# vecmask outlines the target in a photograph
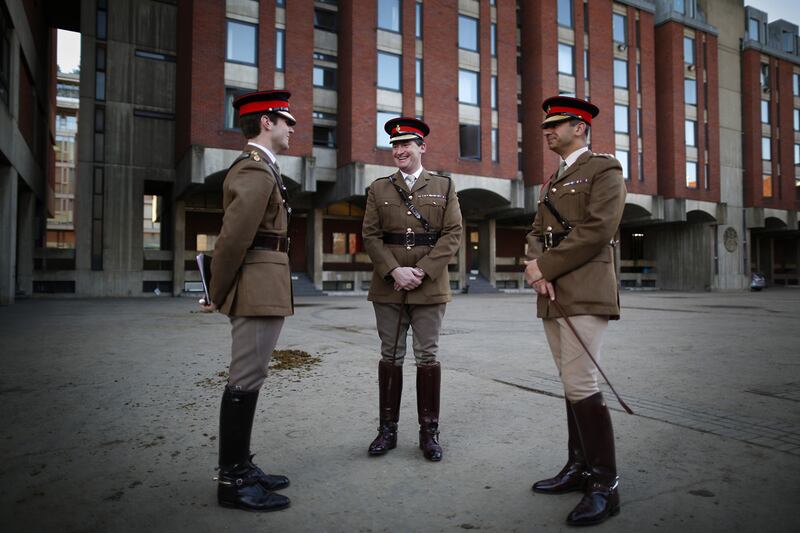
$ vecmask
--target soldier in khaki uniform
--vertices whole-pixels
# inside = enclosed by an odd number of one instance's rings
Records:
[[[532,230],[527,236],[528,248],[525,278],[538,292],[537,313],[543,320],[545,333],[565,390],[568,430],[568,463],[555,477],[533,484],[533,491],[549,494],[583,490],[585,496],[567,518],[568,525],[584,525],[598,523],[619,512],[618,483],[611,418],[597,383],[597,369],[552,303],[556,298],[596,359],[609,319],[618,319],[620,312],[614,257],[613,241],[623,213],[626,191],[619,161],[606,154],[593,154],[587,147],[587,133],[593,119],[599,112],[597,107],[582,100],[560,96],[547,99],[542,106],[547,114],[542,126],[549,148],[562,158],[559,169],[544,186]]]
[[[245,94],[236,99],[233,104],[240,114],[240,126],[249,143],[230,168],[223,183],[223,224],[213,254],[210,296],[213,303],[205,307],[206,311],[216,309],[229,316],[232,327],[231,361],[228,382],[223,395],[220,414],[219,469],[218,500],[221,505],[259,511],[269,511],[287,508],[290,503],[288,497],[272,492],[289,486],[289,480],[284,476],[266,474],[251,461],[250,437],[259,391],[265,380],[269,361],[286,316],[293,314],[287,233],[290,210],[286,201],[286,193],[274,154],[287,150],[295,121],[289,110],[289,93],[285,91],[264,91]]]
[[[363,226],[363,240],[374,267],[368,299],[373,302],[382,355],[378,368],[379,390],[379,427],[377,436],[369,447],[369,455],[381,455],[396,447],[399,410],[402,388],[402,366],[406,350],[406,337],[409,325],[413,333],[413,346],[417,367],[417,401],[420,430],[420,446],[425,457],[432,461],[442,460],[442,449],[438,442],[438,432],[441,367],[436,359],[439,335],[446,304],[451,298],[448,270],[448,263],[458,250],[462,231],[460,208],[454,185],[450,178],[430,173],[423,169],[421,159],[427,148],[424,138],[430,131],[426,124],[414,118],[401,117],[387,121],[384,128],[390,136],[394,160],[399,170],[395,174],[375,181],[369,188]]]

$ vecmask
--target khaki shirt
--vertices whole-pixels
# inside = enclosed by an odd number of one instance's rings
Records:
[[[552,176],[547,188],[550,200],[557,210],[574,228],[557,247],[545,251],[539,237],[550,231],[558,233],[566,231],[548,208],[540,201],[531,232],[527,236],[527,259],[538,259],[538,265],[546,280],[554,283],[557,300],[569,316],[586,314],[607,316],[616,320],[620,314],[617,277],[614,262],[614,249],[610,244],[616,233],[624,210],[626,189],[619,161],[610,155],[587,152],[579,157],[556,182]],[[561,316],[546,296],[538,295],[537,314],[540,318],[555,318]]]
[[[287,237],[288,217],[274,172],[267,164],[268,156],[261,150],[248,146],[246,151],[250,156],[238,161],[229,169],[223,184],[223,204],[224,212],[222,228],[216,242],[212,261],[211,298],[221,313],[231,316],[287,316],[293,314],[290,267],[287,253],[269,250],[248,250],[257,232],[267,233],[283,237]]]
[[[428,173],[424,169],[410,192],[412,196],[411,201],[421,214],[430,224],[431,232],[440,231],[440,236],[434,247],[421,245],[415,246],[408,250],[405,245],[385,244],[382,239],[384,232],[405,234],[408,227],[415,233],[426,233],[424,227],[407,209],[397,191],[387,177],[378,179],[369,187],[362,232],[365,248],[373,263],[373,273],[368,300],[381,303],[401,303],[401,291],[394,291],[394,280],[389,273],[396,267],[420,267],[426,274],[421,285],[408,293],[406,303],[411,304],[433,304],[449,302],[451,297],[448,269],[448,263],[459,249],[462,230],[461,212],[454,184],[450,178]],[[410,193],[400,171],[393,174],[396,181],[405,192]]]

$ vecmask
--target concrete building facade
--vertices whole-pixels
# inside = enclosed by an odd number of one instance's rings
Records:
[[[222,222],[221,185],[225,172],[244,145],[231,104],[237,94],[260,87],[292,90],[292,111],[298,121],[289,151],[278,158],[293,204],[291,266],[299,289],[357,292],[368,288],[371,266],[359,236],[366,192],[371,182],[394,171],[382,124],[393,116],[414,114],[432,126],[425,168],[454,178],[466,229],[462,248],[449,266],[454,289],[523,289],[524,237],[536,211],[540,187],[559,162],[546,148],[540,128],[542,99],[557,92],[587,98],[602,108],[589,139],[594,151],[614,154],[622,163],[629,193],[617,248],[622,286],[676,289],[741,289],[747,287],[751,267],[768,271],[773,282],[798,283],[796,163],[800,144],[786,120],[800,105],[774,94],[792,94],[798,60],[796,27],[780,21],[764,26],[763,39],[752,39],[746,28],[748,18],[767,16],[743,7],[741,0],[548,0],[533,2],[509,0],[367,0],[337,1],[233,0],[93,0],[79,3],[82,40],[74,249],[44,248],[32,215],[28,234],[12,234],[30,248],[30,291],[94,296],[181,293],[199,287],[194,254],[211,250]],[[764,92],[758,76],[764,60],[771,67],[769,109],[781,121],[758,123]],[[769,137],[773,161],[762,161],[761,137]],[[770,171],[773,196],[765,196],[764,168]],[[793,51],[774,49],[790,38],[795,38]],[[17,11],[23,2],[2,1]],[[46,172],[48,162],[32,157]]]

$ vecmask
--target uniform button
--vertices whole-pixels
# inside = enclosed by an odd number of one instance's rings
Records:
[[[413,195],[409,195],[408,197],[409,199],[413,199]]]
[[[388,201],[385,201],[384,204],[387,205],[388,205]]]
[[[412,232],[412,230],[409,226],[409,228],[407,228],[407,232]]]
[[[557,190],[556,188],[552,188],[551,191],[552,192],[554,193],[558,191]]]
[[[577,191],[575,189],[570,189],[572,190],[569,192],[574,193]]]
[[[547,226],[546,231],[552,231],[553,227],[552,229],[552,226]]]
[[[408,250],[411,250],[411,247],[410,246],[406,246],[407,251]]]
[[[411,211],[407,211],[407,215],[411,215],[412,214]]]
[[[433,205],[437,205],[437,202],[435,201],[433,201]]]

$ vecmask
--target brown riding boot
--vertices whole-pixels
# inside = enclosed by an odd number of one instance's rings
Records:
[[[572,405],[586,460],[589,466],[590,476],[581,501],[567,517],[567,525],[591,525],[599,523],[619,513],[620,507],[618,489],[618,480],[616,468],[613,430],[609,412],[601,393],[599,392]]]
[[[538,481],[532,485],[533,492],[548,494],[558,494],[583,490],[586,480],[589,475],[572,409],[571,403],[565,397],[568,427],[568,461],[558,474],[551,478]]]
[[[373,455],[382,455],[395,448],[397,441],[397,426],[399,418],[399,410],[401,398],[403,377],[402,366],[398,366],[388,361],[380,360],[378,367],[379,391],[379,421],[378,434],[369,447],[368,454]]]
[[[442,458],[442,449],[438,442],[438,426],[440,399],[441,365],[437,362],[431,365],[417,366],[417,395],[418,415],[420,427],[420,438],[419,445],[426,459],[439,462]]]

